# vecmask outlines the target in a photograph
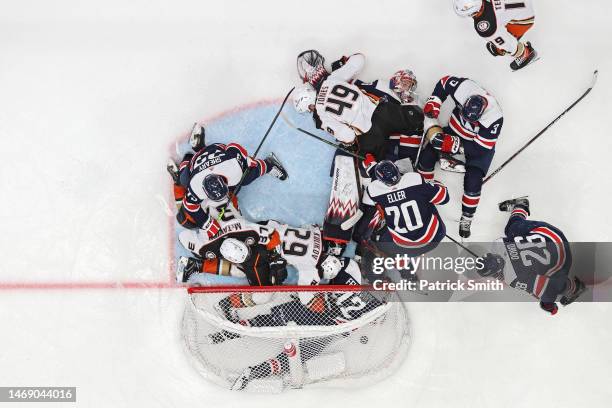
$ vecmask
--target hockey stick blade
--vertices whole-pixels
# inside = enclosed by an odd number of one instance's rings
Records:
[[[491,173],[483,180],[483,184],[491,179],[528,147],[558,121],[567,113],[571,110],[589,94],[594,87],[597,81],[598,75],[598,69],[593,72],[592,80],[590,86],[585,90],[581,96],[577,99],[567,108],[539,132],[526,143],[495,170]]]

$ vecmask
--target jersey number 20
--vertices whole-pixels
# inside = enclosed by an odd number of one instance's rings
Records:
[[[386,214],[394,217],[394,229],[399,233],[405,233],[419,229],[424,226],[417,202],[414,199],[403,203],[399,206],[392,206],[385,208]],[[400,218],[403,218],[406,228],[400,227]]]

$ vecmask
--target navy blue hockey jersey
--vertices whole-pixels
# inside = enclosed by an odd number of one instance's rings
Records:
[[[423,177],[417,173],[408,173],[403,175],[399,182],[393,186],[388,186],[379,180],[373,181],[367,188],[363,201],[364,205],[377,205],[383,210],[387,228],[394,242],[401,246],[415,248],[421,247],[433,242],[439,229],[443,224],[435,205],[441,205],[449,202],[449,195],[446,187],[440,183],[424,181]]]
[[[558,290],[548,290],[552,280],[560,280],[559,285],[564,284],[572,263],[572,257],[569,243],[563,233],[557,228],[545,222],[528,220],[519,220],[509,223],[506,229],[506,237],[502,240],[512,267],[504,270],[505,279],[511,286],[531,293],[545,301],[553,301],[557,294]]]
[[[434,102],[439,108],[446,99],[450,96],[456,105],[452,112],[449,122],[449,127],[460,137],[466,141],[475,142],[479,147],[489,150],[494,149],[497,139],[500,135],[503,123],[503,116],[502,111],[496,99],[480,86],[470,79],[451,76],[445,76],[437,83],[433,92]],[[476,122],[471,122],[461,116],[462,107],[466,100],[473,95],[481,95],[487,99],[487,105],[480,120]]]

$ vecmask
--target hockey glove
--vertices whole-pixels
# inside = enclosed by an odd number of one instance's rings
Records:
[[[344,56],[341,57],[341,58],[331,63],[332,72],[335,71],[345,65],[345,64],[348,60],[348,57]]]
[[[486,49],[495,57],[499,56],[503,56],[507,54],[508,53],[504,50],[499,48],[491,41],[490,41],[486,43]]]
[[[482,267],[477,269],[478,274],[484,277],[494,276],[498,279],[503,272],[505,264],[504,259],[499,255],[491,253],[487,253],[482,259]]]
[[[270,258],[269,264],[270,270],[270,283],[273,285],[281,285],[288,276],[287,271],[287,261],[283,258],[277,255],[275,255]]]
[[[361,163],[362,167],[367,175],[368,177],[372,178],[372,174],[375,167],[377,163],[375,158],[371,153],[367,153],[365,156],[365,161],[364,159]]]
[[[434,95],[433,95],[428,98],[428,99],[423,109],[423,111],[424,115],[430,118],[434,118],[434,119],[438,117],[440,112],[441,102],[440,98]]]
[[[556,303],[552,302],[540,302],[540,307],[545,311],[551,314],[551,315],[555,315],[558,311],[558,307]]]
[[[437,133],[431,138],[430,142],[433,148],[440,151],[444,153],[456,154],[459,150],[461,145],[459,136],[454,136],[443,133]]]

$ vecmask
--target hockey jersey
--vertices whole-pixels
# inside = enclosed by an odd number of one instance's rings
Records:
[[[439,229],[443,224],[435,205],[443,205],[449,201],[449,195],[446,187],[438,182],[426,182],[419,173],[405,173],[395,186],[388,186],[379,180],[375,180],[368,186],[364,195],[363,204],[372,206],[377,205],[383,210],[387,228],[394,242],[398,245],[411,248],[417,248],[425,246],[434,240]]]
[[[249,167],[253,167],[259,163],[263,175],[266,170],[266,165],[263,160],[251,158],[241,145],[234,143],[227,144],[213,143],[198,151],[191,159],[189,163],[189,185],[182,203],[182,207],[189,216],[211,236],[217,233],[219,225],[210,214],[211,208],[224,206],[225,202],[215,202],[208,199],[203,188],[203,181],[208,174],[216,174],[224,177],[231,193],[241,180],[243,174]]]
[[[569,243],[562,231],[547,222],[526,220],[517,222],[507,232],[507,236],[502,239],[504,254],[506,265],[504,272],[504,280],[512,287],[529,292],[546,302],[553,302],[563,286],[572,263],[572,256]]]
[[[516,52],[518,44],[518,39],[534,24],[534,11],[532,5],[531,0],[484,0],[484,7],[482,13],[474,17],[474,27],[477,33],[482,37],[494,43],[496,47],[512,54]]]
[[[326,131],[335,137],[338,141],[349,144],[353,142],[357,135],[368,132],[372,126],[371,119],[377,105],[361,91],[362,90],[351,82],[363,68],[365,61],[364,55],[356,54],[349,57],[345,65],[331,73],[319,87],[316,99],[314,119],[317,127]]]
[[[480,148],[490,150],[494,149],[497,139],[500,135],[503,123],[503,114],[500,106],[495,98],[479,85],[475,82],[467,78],[463,78],[452,76],[444,76],[436,85],[432,95],[435,104],[440,107],[445,100],[450,96],[455,103],[455,107],[452,112],[449,122],[449,126],[452,130],[456,134],[466,141],[476,143]],[[486,98],[487,105],[479,121],[475,122],[471,122],[461,116],[462,106],[471,95],[480,95]]]
[[[402,104],[396,93],[389,87],[389,81],[377,80],[370,82],[364,82],[360,80],[355,80],[354,84],[358,87],[375,103],[389,103]],[[398,134],[389,135],[389,139],[398,141],[399,146],[406,148],[419,148],[420,144],[421,144],[422,134]],[[419,105],[418,98],[408,105]]]

